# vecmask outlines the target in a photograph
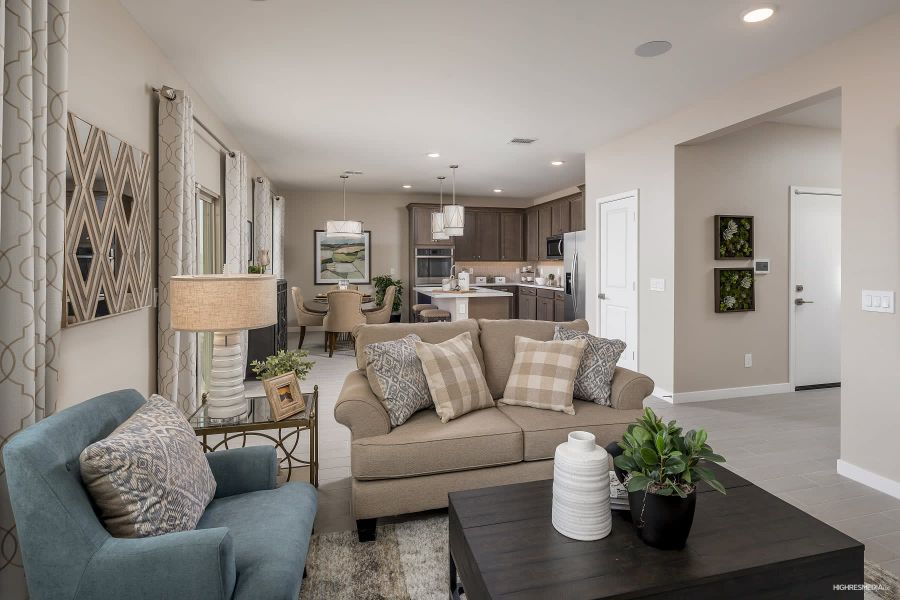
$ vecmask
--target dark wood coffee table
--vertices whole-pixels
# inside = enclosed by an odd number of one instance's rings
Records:
[[[468,600],[495,599],[552,599],[556,600],[648,598],[735,599],[863,598],[863,591],[833,587],[863,584],[864,545],[721,467],[715,466],[718,477],[729,491],[726,497],[707,488],[700,490],[693,527],[685,550],[663,551],[646,546],[636,535],[627,512],[613,511],[613,530],[607,538],[592,542],[574,541],[558,533],[551,524],[552,480],[548,480],[453,493],[449,494],[450,598],[458,598],[457,569]]]

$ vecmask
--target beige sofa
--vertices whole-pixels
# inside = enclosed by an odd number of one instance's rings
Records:
[[[611,407],[575,400],[575,415],[527,407],[499,405],[467,414],[444,425],[433,409],[419,411],[403,424],[391,430],[388,413],[370,388],[365,369],[365,345],[395,339],[414,333],[430,344],[441,342],[468,331],[493,398],[501,399],[514,360],[514,341],[516,334],[539,340],[553,339],[555,322],[521,320],[466,320],[440,323],[365,325],[355,329],[357,370],[347,376],[335,407],[335,419],[351,429],[352,508],[361,541],[374,539],[376,518],[447,507],[447,492],[552,478],[554,449],[575,429],[593,432],[602,446],[621,437],[627,425],[640,415],[643,400],[652,393],[655,384],[648,376],[617,367],[612,384]],[[579,320],[564,325],[586,331],[587,321]]]

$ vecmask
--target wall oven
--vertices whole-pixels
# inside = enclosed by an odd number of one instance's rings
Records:
[[[561,235],[557,235],[548,237],[546,242],[547,246],[546,256],[548,260],[563,260],[564,256],[564,237]]]
[[[444,278],[450,278],[453,265],[453,248],[433,248],[417,247],[415,250],[415,285],[440,284]]]

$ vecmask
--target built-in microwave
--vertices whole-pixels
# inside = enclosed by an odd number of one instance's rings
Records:
[[[548,260],[563,260],[564,256],[564,239],[562,235],[557,235],[548,237],[546,242],[547,246],[546,256]]]

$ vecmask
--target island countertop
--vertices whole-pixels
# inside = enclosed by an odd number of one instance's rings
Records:
[[[475,292],[464,293],[458,292],[444,292],[440,287],[430,286],[415,286],[414,290],[419,293],[437,299],[445,299],[458,298],[473,299],[493,297],[512,297],[513,293],[474,286],[469,287]]]

